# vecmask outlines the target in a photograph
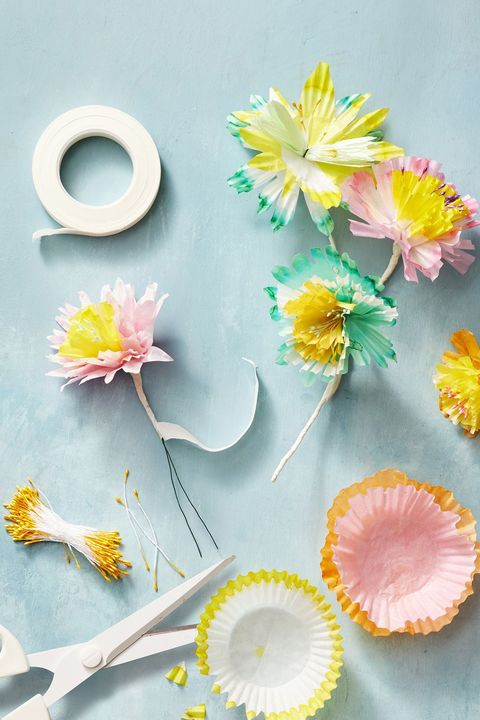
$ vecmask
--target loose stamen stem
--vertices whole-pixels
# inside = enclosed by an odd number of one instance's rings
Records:
[[[129,470],[127,469],[124,473],[124,491],[123,504],[127,512],[127,517],[129,521],[131,527],[134,533],[139,551],[145,566],[146,571],[150,573],[150,568],[144,552],[142,544],[140,538],[131,518],[131,513],[128,501],[127,494],[127,486],[129,475]]]
[[[153,575],[153,583],[154,591],[157,592],[158,590],[158,559],[159,555],[158,548],[158,543],[156,533],[150,518],[143,507],[140,500],[139,494],[137,489],[135,487],[133,494],[142,513],[149,526],[153,536],[155,542],[151,544],[153,544],[155,548],[154,566]]]
[[[148,534],[139,521],[131,509],[132,508],[125,508],[126,511],[130,516],[132,520],[147,540],[149,542],[153,545],[164,558],[171,568],[175,570],[180,576],[184,578],[185,574],[177,565],[165,552],[152,537]]]
[[[275,482],[283,469],[296,451],[323,408],[335,394],[341,382],[341,375],[337,375],[333,380],[329,382],[320,400],[315,409],[288,452],[283,457],[272,475],[272,482]],[[380,279],[381,282],[384,286],[393,273],[398,263],[401,253],[400,247],[394,242],[391,258]],[[335,243],[331,234],[329,240],[332,247],[336,249]]]

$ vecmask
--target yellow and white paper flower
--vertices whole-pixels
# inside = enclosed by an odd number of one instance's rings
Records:
[[[263,712],[266,720],[303,720],[314,715],[330,697],[336,687],[342,663],[341,638],[335,616],[315,587],[297,576],[284,572],[260,570],[228,582],[210,601],[201,616],[196,639],[198,662],[201,673],[215,676],[214,691],[228,694],[227,708],[244,705],[248,720]]]

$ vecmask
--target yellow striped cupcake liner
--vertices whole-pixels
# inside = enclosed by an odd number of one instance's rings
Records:
[[[305,720],[315,714],[330,698],[337,685],[342,663],[342,642],[335,616],[317,589],[307,581],[287,572],[259,570],[231,580],[212,597],[201,616],[197,636],[197,662],[201,673],[215,676],[214,693],[227,693],[226,708],[244,705],[247,719],[251,720],[262,712],[266,720]]]

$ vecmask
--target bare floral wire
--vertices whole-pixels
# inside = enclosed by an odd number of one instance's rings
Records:
[[[162,436],[162,442],[166,455],[168,465],[170,480],[173,490],[176,501],[184,519],[191,536],[193,539],[200,557],[203,557],[199,544],[190,524],[186,514],[180,501],[174,479],[172,468],[172,462],[171,457],[167,450],[165,441]]]
[[[131,375],[138,397],[149,419],[161,441],[164,449],[168,465],[170,479],[177,504],[193,539],[199,553],[200,557],[203,557],[199,544],[191,526],[181,502],[179,496],[175,483],[175,479],[189,504],[192,508],[210,537],[218,550],[218,546],[210,530],[192,501],[180,479],[179,475],[163,436],[159,428],[159,424],[144,392],[141,374],[137,373]]]
[[[164,441],[165,450],[168,457],[169,458],[178,483],[188,502],[194,511],[210,537],[214,545],[218,551],[219,547],[213,535],[196,507],[193,503],[184,486],[178,474],[177,470],[167,446]]]
[[[309,418],[297,437],[293,444],[280,461],[272,475],[271,481],[275,483],[281,472],[297,450],[320,413],[323,407],[330,401],[337,391],[340,385],[342,376],[338,374],[334,379],[329,382],[320,400]],[[392,255],[380,279],[381,284],[384,286],[393,273],[397,266],[401,253],[400,247],[394,242],[392,251]],[[335,250],[336,248],[332,235],[329,235],[330,244]]]

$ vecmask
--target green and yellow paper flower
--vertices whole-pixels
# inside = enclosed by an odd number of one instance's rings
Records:
[[[480,348],[474,335],[470,330],[462,329],[451,335],[451,342],[458,352],[447,351],[443,355],[441,364],[437,365],[434,383],[439,391],[439,407],[444,416],[454,424],[462,427],[467,436],[474,437],[480,432]]]
[[[395,359],[395,353],[391,342],[383,333],[384,327],[395,324],[397,313],[394,299],[378,295],[384,289],[377,277],[361,276],[354,261],[346,254],[341,255],[328,246],[325,250],[314,248],[310,251],[311,258],[301,254],[294,255],[292,267],[276,266],[272,273],[280,286],[264,288],[268,295],[276,303],[271,310],[271,318],[280,322],[280,335],[285,338],[278,351],[277,363],[299,365],[308,382],[318,376],[327,381],[348,372],[350,356],[359,364],[366,365],[372,360],[382,367],[387,367],[387,359]]]
[[[358,112],[371,94],[353,94],[336,102],[328,63],[319,63],[305,84],[298,104],[288,102],[276,88],[271,88],[268,101],[258,95],[250,96],[251,110],[233,112],[228,119],[228,129],[244,146],[259,152],[233,175],[227,182],[241,194],[260,187],[258,212],[274,207],[271,223],[275,231],[289,223],[294,214],[300,189],[303,193],[312,219],[320,231],[329,236],[334,226],[328,208],[339,206],[342,197],[339,185],[355,170],[368,168],[380,161],[403,155],[403,149],[382,140],[383,134],[379,128],[388,113],[388,108],[379,109],[357,118]]]

